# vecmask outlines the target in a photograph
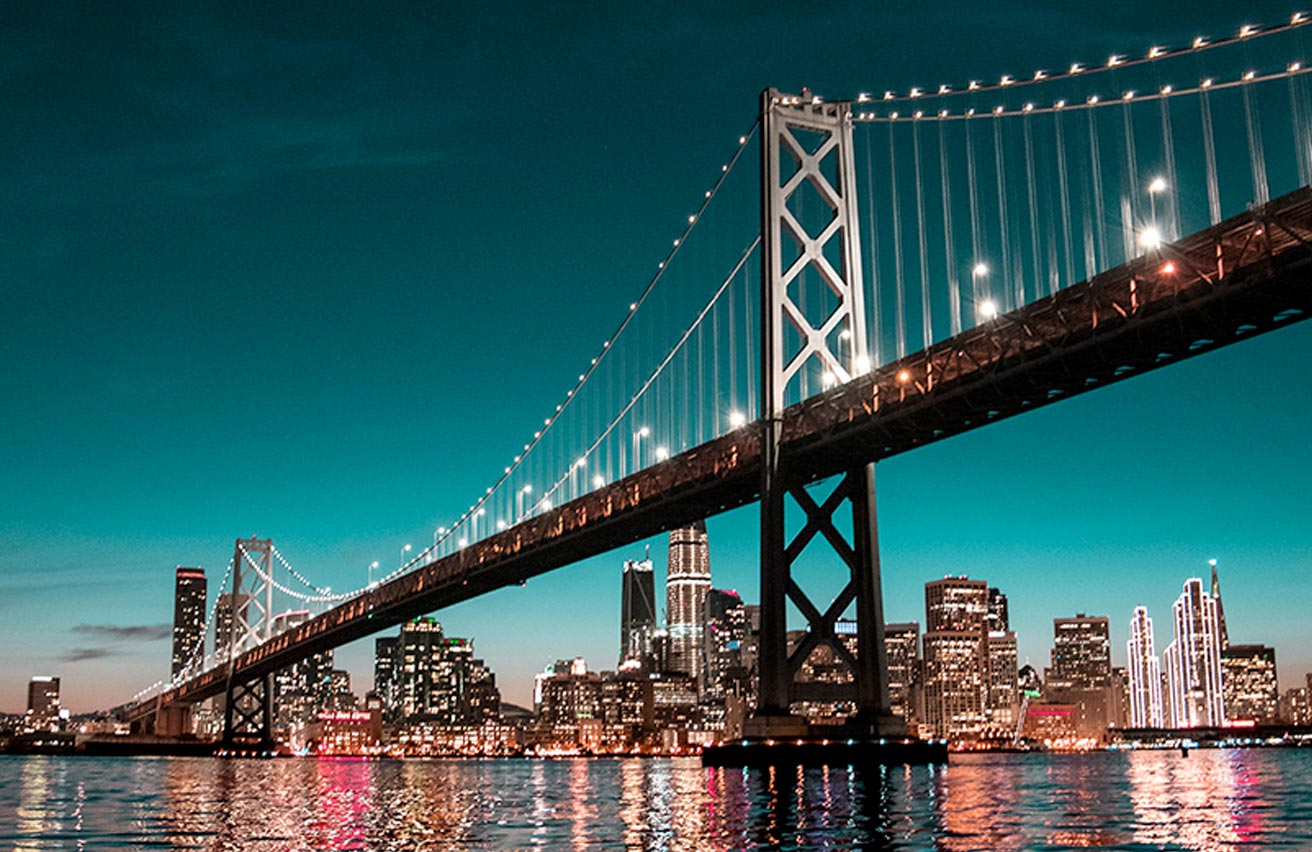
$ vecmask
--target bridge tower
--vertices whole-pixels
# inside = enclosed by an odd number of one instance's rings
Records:
[[[273,619],[273,548],[272,539],[236,539],[234,550],[229,625],[226,637],[217,638],[228,642],[226,686],[225,690],[223,744],[225,748],[266,751],[272,749],[272,684],[270,675],[234,678],[235,659],[242,653],[271,638]]]
[[[904,735],[906,725],[889,710],[873,463],[849,468],[830,495],[818,502],[803,488],[810,478],[781,451],[780,422],[790,398],[797,400],[805,371],[820,371],[832,383],[843,383],[872,368],[867,347],[851,109],[849,103],[826,103],[809,96],[788,96],[770,88],[761,95],[762,383],[763,462],[760,511],[761,608],[758,711],[744,731],[750,737],[792,737],[806,733],[805,721],[789,714],[790,703],[808,698],[807,684],[794,682],[799,669],[818,644],[828,644],[853,672],[857,712],[850,726],[870,735]],[[799,555],[812,543],[828,545],[846,567],[846,584],[824,609],[810,599],[792,572]],[[787,646],[787,606],[790,601],[807,618],[806,638],[789,654]],[[855,656],[838,639],[835,622],[854,603],[858,626]],[[814,281],[823,282],[824,315],[808,314],[801,288]],[[800,215],[802,194],[821,199],[823,225],[811,224]],[[806,515],[803,527],[789,541],[785,518],[789,500]],[[852,513],[850,542],[835,520],[840,509]]]

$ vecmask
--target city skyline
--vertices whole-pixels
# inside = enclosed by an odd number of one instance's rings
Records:
[[[478,49],[510,52],[562,23],[526,15],[506,48],[471,21],[311,22],[274,15],[272,36],[252,18],[210,21],[204,12],[161,15],[158,64],[105,20],[67,18],[59,31],[6,28],[7,54],[17,57],[16,146],[0,271],[13,292],[0,354],[8,365],[0,512],[0,710],[19,711],[30,675],[61,676],[64,706],[79,711],[112,706],[168,672],[174,565],[201,565],[216,585],[236,535],[267,535],[322,585],[360,586],[374,561],[391,571],[404,544],[425,545],[434,528],[458,515],[577,373],[587,341],[607,334],[752,116],[764,84],[850,95],[884,79],[905,88],[904,68],[936,39],[909,39],[871,58],[856,26],[838,10],[812,33],[796,12],[771,11],[731,20],[680,13],[654,21],[630,12],[622,39],[570,43],[597,66],[562,72],[570,56],[539,55],[485,79]],[[1307,630],[1311,451],[1304,440],[1312,408],[1295,394],[1312,328],[1303,324],[881,463],[878,503],[888,621],[920,621],[921,583],[949,573],[983,577],[1008,592],[1021,663],[1045,664],[1047,620],[1086,611],[1111,617],[1113,660],[1122,665],[1128,612],[1144,603],[1162,630],[1180,582],[1217,557],[1226,575],[1226,614],[1235,643],[1277,647],[1283,688],[1312,666]],[[453,635],[474,636],[512,701],[551,658],[583,656],[600,667],[614,656],[621,560],[641,558],[638,544],[436,614]],[[939,60],[944,79],[1018,70],[1021,59],[1059,65],[1181,37],[1180,11],[1162,7],[1085,24],[1084,11],[1046,11]],[[709,520],[717,584],[757,600],[755,514],[751,508]],[[511,126],[483,150],[460,119],[517,96],[526,83],[615,104],[604,122],[567,97],[523,100]],[[863,60],[824,70],[766,52],[771,32],[816,41],[835,38]],[[736,71],[687,32],[727,33],[751,52]],[[410,50],[388,61],[412,25],[453,45],[437,60]],[[1242,22],[1221,7],[1192,11],[1185,31],[1229,32]],[[339,662],[367,685],[373,639],[340,650]],[[95,44],[72,68],[55,72],[61,35]],[[525,126],[566,134],[549,154],[517,140]],[[963,38],[982,13],[955,11],[938,22]],[[959,508],[949,527],[923,507],[942,504],[947,486]],[[606,67],[630,52],[631,83],[611,82]],[[561,631],[560,612],[572,612],[559,647],[539,648],[533,637]],[[336,50],[361,27],[366,60]],[[199,85],[210,95],[208,116],[186,108]],[[1283,4],[1249,9],[1269,21],[1288,17]],[[596,612],[574,614],[573,602],[596,597]],[[579,270],[584,245],[597,268]],[[359,92],[341,104],[326,90]],[[510,232],[517,250],[498,251]],[[105,59],[121,79],[100,74]]]

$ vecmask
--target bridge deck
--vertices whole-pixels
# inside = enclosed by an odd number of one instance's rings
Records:
[[[1312,260],[1312,189],[1305,188],[1034,303],[787,409],[782,424],[784,475],[808,481],[835,474],[855,464],[875,461],[1306,318],[1312,309],[1312,289],[1305,278]],[[318,651],[359,639],[410,619],[755,500],[760,478],[758,428],[751,424],[434,561],[339,606],[239,656],[233,665],[236,679],[272,672]],[[167,703],[198,701],[223,692],[228,671],[219,667],[139,707],[139,716]]]

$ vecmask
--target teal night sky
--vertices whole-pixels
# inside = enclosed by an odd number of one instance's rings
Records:
[[[168,672],[173,566],[201,564],[217,582],[237,536],[269,536],[302,572],[338,589],[361,584],[371,560],[394,568],[403,544],[424,545],[477,495],[571,383],[597,342],[609,335],[753,116],[761,88],[811,89],[832,96],[1048,67],[1288,18],[1292,8],[1271,2],[1130,4],[838,4],[480,3],[9,4],[0,13],[0,653],[0,711],[21,711],[31,674],[59,674],[74,712],[114,705]],[[1130,609],[1145,603],[1167,641],[1169,608],[1183,581],[1219,558],[1231,639],[1276,645],[1283,687],[1312,670],[1312,442],[1307,370],[1312,324],[1293,327],[880,464],[880,516],[888,620],[923,620],[923,582],[953,572],[986,579],[1008,594],[1022,659],[1046,664],[1054,617],[1082,612],[1111,615],[1114,659],[1122,663]],[[510,702],[529,703],[532,673],[557,657],[585,656],[594,668],[612,667],[617,655],[621,560],[642,555],[638,545],[436,614],[452,635],[472,636]],[[755,513],[749,509],[709,521],[714,582],[756,600]],[[371,642],[338,652],[360,692],[372,681]]]

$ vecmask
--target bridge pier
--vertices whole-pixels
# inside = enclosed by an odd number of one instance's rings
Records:
[[[274,749],[272,714],[273,691],[271,675],[262,675],[242,681],[234,680],[229,681],[224,704],[224,723],[222,746],[224,750],[239,752],[270,752]]]

